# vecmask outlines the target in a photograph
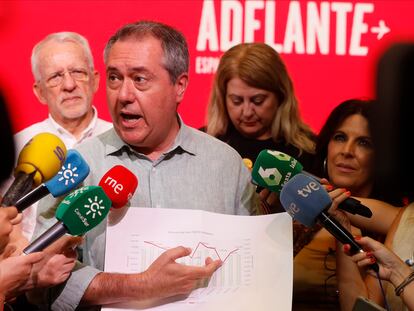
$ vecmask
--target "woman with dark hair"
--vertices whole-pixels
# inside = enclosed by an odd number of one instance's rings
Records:
[[[313,170],[318,176],[327,178],[334,188],[341,188],[350,195],[360,198],[372,198],[379,199],[374,182],[375,150],[370,133],[368,117],[373,104],[372,100],[352,99],[343,102],[332,110],[317,137],[315,160]],[[294,262],[294,291],[293,310],[314,310],[318,305],[318,309],[331,310],[339,310],[336,276],[336,245],[334,237],[324,229],[314,227],[314,235],[309,244],[304,247],[296,256]],[[386,203],[380,201],[367,199],[362,202],[370,207],[374,207],[376,211],[381,209]],[[389,212],[387,221],[383,221],[383,226],[389,228],[398,211],[392,207]],[[371,222],[357,215],[355,223],[362,224],[362,228],[369,228],[366,223]],[[353,228],[352,232],[360,234],[359,229]],[[376,214],[375,218],[383,215]],[[378,229],[377,232],[385,233]]]
[[[315,157],[314,170],[318,176],[327,178],[333,186],[345,188],[351,192],[353,196],[368,197],[374,197],[374,176],[373,171],[374,167],[375,155],[373,143],[369,131],[368,118],[371,106],[374,102],[371,100],[351,99],[340,103],[330,114],[320,131],[318,135],[315,151]]]

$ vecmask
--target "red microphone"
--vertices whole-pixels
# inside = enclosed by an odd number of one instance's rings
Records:
[[[109,170],[101,179],[98,186],[101,186],[106,194],[112,202],[112,207],[117,209],[125,206],[130,199],[134,193],[138,185],[138,179],[130,170],[125,167],[121,165],[116,165]]]

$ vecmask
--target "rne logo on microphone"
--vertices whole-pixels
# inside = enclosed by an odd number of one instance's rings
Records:
[[[123,187],[124,188],[122,184],[117,182],[117,180],[113,179],[113,178],[109,176],[105,179],[104,184],[106,184],[113,188],[115,193],[118,194],[123,191]]]

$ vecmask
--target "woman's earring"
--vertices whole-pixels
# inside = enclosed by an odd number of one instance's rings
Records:
[[[327,176],[327,159],[325,158],[323,162],[323,171],[325,176]]]

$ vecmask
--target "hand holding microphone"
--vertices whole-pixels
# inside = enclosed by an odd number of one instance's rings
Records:
[[[313,178],[300,173],[290,179],[281,190],[280,197],[281,202],[286,211],[296,220],[308,227],[312,227],[316,221],[325,228],[339,241],[344,244],[349,244],[351,253],[363,252],[361,246],[354,240],[353,235],[338,222],[330,217],[327,212],[332,203],[330,196],[320,183]],[[370,266],[374,271],[378,271],[379,266],[375,263]]]
[[[67,153],[66,161],[61,168],[53,178],[34,189],[19,199],[15,205],[19,212],[20,212],[45,196],[51,193],[53,197],[61,196],[76,188],[88,175],[90,170],[88,165],[77,150],[70,149]]]
[[[304,171],[303,170],[303,165],[294,158],[282,152],[269,150],[262,150],[259,154],[255,163],[254,164],[252,172],[252,182],[255,184],[268,189],[274,192],[280,193],[285,184],[294,176],[300,173],[306,174],[318,182],[321,180],[317,177]],[[348,198],[337,207],[352,214],[356,214],[370,218],[372,214],[371,210],[367,207],[360,203],[360,201],[354,198]]]
[[[60,169],[66,158],[66,147],[59,137],[50,133],[41,133],[36,135],[24,146],[19,155],[16,168],[15,167],[14,174],[15,178],[12,184],[6,192],[1,203],[2,206],[14,206],[17,200],[27,193],[34,187],[39,185],[44,181],[48,180],[54,176]]]
[[[128,201],[136,190],[138,183],[136,176],[124,166],[118,165],[110,169],[102,178],[100,182],[100,186],[85,186],[74,191],[65,198],[59,205],[56,211],[56,217],[58,220],[55,225],[50,228],[22,251],[27,254],[36,251],[42,250],[66,233],[73,235],[82,235],[96,226],[105,218],[108,213],[111,206],[115,208],[120,208],[127,204]],[[68,152],[68,157],[74,164],[79,165],[80,169],[77,184],[80,178],[84,179],[89,171],[89,167],[77,151]],[[68,189],[65,187],[59,187],[55,186],[54,191]]]
[[[380,267],[379,275],[381,279],[388,280],[396,287],[401,284],[404,278],[401,279],[401,276],[407,276],[413,272],[409,265],[408,265],[392,251],[383,244],[369,237],[365,236],[358,239],[358,243],[368,252],[358,253],[351,256],[352,261],[356,263],[360,268],[368,266],[372,264],[372,257],[374,255]],[[376,277],[376,274],[368,270],[367,272]]]
[[[7,207],[5,208],[1,208],[0,211],[0,255],[2,254],[8,244],[10,240],[10,233],[11,233],[13,229],[13,225],[17,224],[21,219],[19,217],[17,221],[18,212],[17,209],[13,207]]]
[[[31,287],[27,284],[32,284],[32,271],[33,265],[41,261],[44,257],[44,253],[38,252],[40,253],[34,253],[27,256],[14,256],[6,258],[0,262],[0,293],[3,297],[0,296],[0,303],[4,303],[3,299],[7,300],[13,298],[24,290]],[[1,311],[3,309],[0,307]]]
[[[95,227],[104,220],[108,213],[111,206],[111,202],[100,186],[85,186],[74,191],[63,199],[57,208],[56,213],[57,222],[22,251],[26,254],[42,250],[46,247],[65,234],[68,233],[72,235],[82,235]]]

